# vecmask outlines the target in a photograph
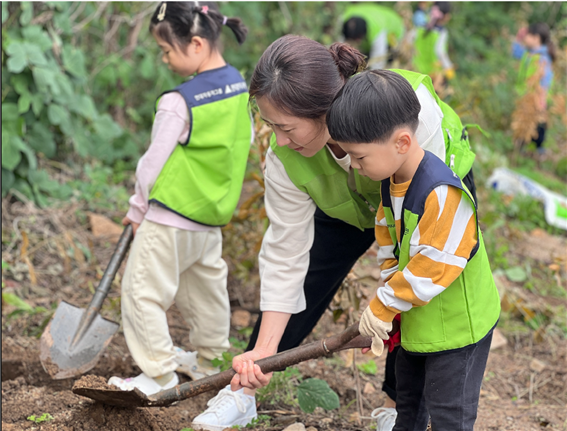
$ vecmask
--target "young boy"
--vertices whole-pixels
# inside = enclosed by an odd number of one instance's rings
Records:
[[[476,417],[479,395],[493,331],[499,317],[500,303],[479,228],[474,200],[460,178],[441,160],[418,145],[415,135],[420,105],[410,83],[398,73],[385,70],[375,70],[361,73],[350,79],[336,98],[327,115],[329,134],[351,157],[351,166],[370,179],[382,181],[381,189],[382,199],[376,218],[376,239],[379,246],[378,261],[384,286],[379,289],[360,319],[360,334],[373,337],[372,349],[375,354],[381,354],[395,315],[401,313],[401,348],[396,359],[397,397],[397,417],[394,431],[409,430],[425,430],[430,416],[433,431],[472,430]]]

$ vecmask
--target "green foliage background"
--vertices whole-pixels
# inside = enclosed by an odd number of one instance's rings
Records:
[[[91,205],[111,205],[126,209],[127,195],[123,185],[132,179],[136,163],[148,144],[155,100],[158,95],[180,83],[182,79],[171,73],[161,62],[158,48],[148,31],[149,19],[157,3],[129,2],[2,2],[2,196],[10,192],[15,198],[32,200],[41,206],[71,199],[84,199]],[[453,5],[452,18],[448,25],[450,36],[450,55],[457,68],[457,77],[452,84],[455,91],[447,100],[467,123],[477,123],[492,134],[490,139],[473,132],[473,143],[486,146],[490,152],[475,169],[484,178],[511,152],[510,117],[516,103],[512,89],[516,64],[509,55],[511,39],[519,27],[533,21],[546,21],[551,25],[557,42],[564,47],[567,36],[567,4],[563,2],[520,3],[512,2],[458,2]],[[286,33],[302,34],[328,45],[339,39],[341,13],[348,4],[341,2],[219,2],[221,11],[228,16],[241,16],[249,29],[248,41],[238,47],[229,29],[223,31],[222,43],[226,60],[238,68],[248,80],[258,58],[270,43]],[[548,134],[549,148],[556,150],[567,134],[566,125],[554,118]],[[395,8],[409,24],[414,3],[384,3]],[[564,73],[556,78],[556,88],[565,93],[566,83]],[[534,162],[526,159],[524,168],[532,170]],[[563,169],[564,161],[557,164],[557,171]],[[53,171],[62,173],[54,179]]]

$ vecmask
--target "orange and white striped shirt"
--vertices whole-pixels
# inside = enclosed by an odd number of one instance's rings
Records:
[[[374,314],[383,321],[391,321],[396,314],[409,310],[413,307],[426,305],[432,298],[442,292],[455,281],[464,269],[472,251],[477,242],[477,233],[474,209],[469,199],[462,190],[452,186],[442,185],[435,188],[426,199],[424,212],[410,240],[410,260],[401,272],[398,267],[398,262],[394,255],[394,245],[388,229],[382,203],[377,211],[375,233],[379,249],[377,257],[381,272],[381,280],[385,285],[377,289],[377,296],[371,301],[370,306]],[[395,185],[391,177],[390,192],[397,236],[399,240],[403,202],[411,181]]]

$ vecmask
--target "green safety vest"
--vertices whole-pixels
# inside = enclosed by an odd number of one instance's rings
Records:
[[[413,69],[418,72],[429,75],[440,72],[442,68],[435,52],[435,46],[439,36],[439,32],[434,30],[428,31],[423,28],[417,28],[414,44],[415,53],[413,59]]]
[[[312,157],[307,158],[287,147],[279,147],[273,134],[269,145],[283,164],[289,177],[296,187],[310,196],[318,207],[330,217],[339,219],[360,229],[375,227],[375,212],[380,202],[380,182],[359,175],[357,169],[351,169],[349,174],[336,163],[328,149],[323,149]],[[392,69],[407,79],[415,90],[423,83],[439,105],[444,115],[442,124],[446,147],[446,163],[462,178],[471,170],[475,156],[470,147],[467,134],[457,114],[446,104],[439,99],[434,90],[430,77],[413,72]],[[349,183],[355,186],[356,192],[349,187]]]
[[[493,278],[478,221],[474,199],[461,180],[434,155],[427,151],[414,176],[404,199],[401,223],[401,238],[397,238],[394,216],[389,192],[390,188],[390,179],[382,181],[382,201],[389,232],[395,247],[394,253],[399,262],[398,270],[403,271],[410,259],[410,240],[423,214],[426,200],[435,187],[445,184],[458,188],[464,191],[474,208],[478,237],[478,241],[461,275],[449,286],[424,306],[415,307],[401,314],[401,344],[404,349],[411,352],[428,353],[444,351],[460,348],[478,342],[495,326],[500,314],[500,298]]]
[[[386,30],[388,34],[388,40],[391,46],[395,47],[402,38],[405,31],[402,18],[392,9],[388,7],[377,5],[369,2],[351,5],[346,9],[342,19],[345,22],[354,17],[362,18],[366,22],[367,30],[366,40],[362,42],[361,50],[365,52],[370,52],[371,46],[375,39],[382,31]]]
[[[162,169],[150,193],[149,200],[187,219],[209,226],[224,226],[230,221],[239,199],[243,182],[252,135],[252,127],[248,107],[248,94],[246,82],[234,67],[227,65],[220,68],[201,73],[173,90],[179,92],[184,98],[188,107],[190,123],[188,142],[178,144]]]
[[[515,87],[516,93],[520,96],[524,95],[527,90],[527,83],[528,79],[534,75],[538,70],[540,55],[531,53],[526,50],[522,56],[520,63],[517,79]]]

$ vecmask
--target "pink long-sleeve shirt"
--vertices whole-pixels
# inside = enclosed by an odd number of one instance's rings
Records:
[[[177,145],[187,141],[189,132],[189,122],[188,109],[185,101],[179,93],[173,92],[166,94],[160,99],[152,129],[150,147],[137,163],[135,192],[129,200],[130,207],[126,217],[136,223],[141,223],[144,218],[152,222],[185,230],[196,231],[203,231],[212,229],[212,227],[200,224],[187,219],[173,212],[154,204],[149,204],[149,194],[163,167]]]

